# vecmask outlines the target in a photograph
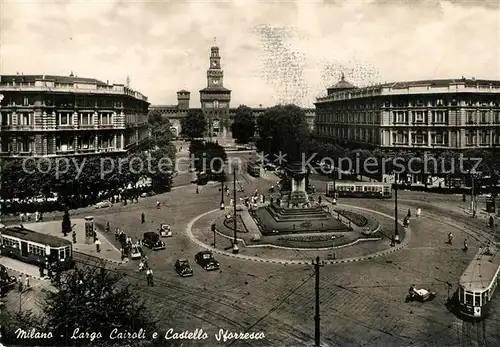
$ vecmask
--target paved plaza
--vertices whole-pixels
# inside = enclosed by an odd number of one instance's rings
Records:
[[[149,262],[155,273],[155,287],[147,287],[145,275],[137,271],[138,261],[131,261],[113,268],[128,273],[127,280],[136,285],[151,306],[163,330],[173,326],[178,330],[202,328],[211,335],[222,329],[263,332],[266,339],[249,343],[235,342],[236,346],[279,346],[312,345],[314,340],[314,282],[312,260],[317,254],[325,263],[320,272],[321,327],[323,346],[456,346],[460,345],[491,346],[500,344],[499,324],[500,300],[493,299],[493,316],[485,321],[484,331],[466,325],[446,309],[445,304],[449,294],[447,283],[452,283],[452,291],[456,289],[459,278],[479,246],[488,242],[493,233],[482,219],[473,219],[458,207],[462,197],[442,196],[433,201],[432,195],[410,192],[400,192],[399,212],[402,217],[408,209],[422,208],[422,217],[412,220],[408,242],[390,253],[368,259],[345,263],[331,263],[333,252],[338,260],[362,256],[389,249],[387,240],[379,244],[364,244],[337,250],[303,251],[241,248],[238,257],[230,256],[230,241],[217,236],[215,257],[221,264],[221,271],[207,272],[194,262],[194,255],[213,243],[210,225],[222,212],[218,210],[220,201],[219,185],[206,186],[197,195],[195,185],[183,185],[164,195],[141,199],[138,203],[96,211],[84,209],[71,212],[73,220],[93,213],[97,224],[110,223],[111,229],[120,228],[132,237],[141,238],[145,231],[155,230],[161,222],[171,224],[174,237],[165,239],[167,249],[154,252],[148,250]],[[393,200],[340,199],[339,203],[371,210],[373,214],[382,214],[380,220],[385,228],[392,228]],[[410,284],[437,291],[438,295],[434,301],[421,304],[403,302]],[[239,178],[244,184],[246,193],[238,193],[238,197],[252,193],[257,189],[265,193],[274,180],[253,179],[245,174]],[[194,271],[194,277],[180,278],[172,267],[177,258],[189,258]],[[298,262],[272,262],[256,261],[253,257],[270,259],[293,260]],[[465,236],[469,241],[469,251],[465,254],[460,248]],[[446,244],[448,232],[453,232],[457,245]],[[184,346],[194,345],[195,341],[183,341]],[[161,209],[155,209],[156,200],[161,201]],[[146,221],[141,223],[140,213],[145,213]],[[187,179],[180,177],[177,182]]]

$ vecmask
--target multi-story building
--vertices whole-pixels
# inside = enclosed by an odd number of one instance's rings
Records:
[[[72,74],[68,76],[30,75],[0,75],[0,84],[0,150],[0,157],[36,156],[88,155],[106,153],[124,153],[148,139],[149,135],[147,116],[149,103],[144,95],[120,84],[110,84],[94,79],[77,77]]]
[[[490,148],[500,145],[500,81],[468,79],[427,80],[419,81],[388,83],[364,88],[358,88],[347,82],[342,75],[341,81],[327,90],[327,96],[317,98],[316,105],[315,132],[321,138],[354,147],[376,147],[390,149],[420,149],[425,151],[455,149],[460,150],[471,148]]]
[[[189,111],[198,111],[203,113],[208,121],[208,132],[216,136],[221,133],[225,128],[229,133],[231,124],[236,112],[237,108],[230,108],[231,95],[231,91],[223,86],[223,79],[224,75],[221,66],[221,60],[219,47],[211,46],[210,65],[207,71],[207,87],[200,90],[200,98],[201,108],[190,108],[190,92],[185,90],[181,90],[177,92],[178,105],[154,105],[150,106],[150,110],[157,110],[163,113],[170,121],[172,125],[172,131],[176,136],[180,134],[181,130],[181,122],[182,118],[186,117]],[[314,129],[315,109],[313,108],[304,109],[306,116],[306,120],[310,128]],[[266,108],[260,106],[257,108],[252,108],[254,115],[257,117],[265,112]]]

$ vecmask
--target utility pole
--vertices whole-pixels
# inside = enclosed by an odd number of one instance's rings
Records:
[[[223,210],[225,209],[224,204],[224,181],[225,175],[223,171],[223,174],[221,178],[221,189],[220,187],[221,192],[221,196],[220,209]]]
[[[239,250],[237,244],[237,222],[236,193],[236,171],[237,167],[233,166],[233,196],[234,204],[233,202],[234,216],[234,231],[233,250],[233,254],[235,254],[239,253]]]
[[[319,347],[320,345],[320,303],[319,290],[320,272],[319,270],[321,266],[323,266],[320,262],[320,258],[316,257],[315,263],[313,260],[313,264],[315,268],[315,318],[314,316],[315,322],[315,347]]]
[[[395,226],[395,230],[394,234],[397,235],[398,233],[398,190],[397,181],[395,181],[394,191],[395,193],[395,203],[394,212]]]

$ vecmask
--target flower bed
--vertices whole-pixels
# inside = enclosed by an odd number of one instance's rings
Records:
[[[368,221],[366,217],[362,216],[362,215],[351,211],[338,209],[335,209],[334,211],[351,221],[354,224],[359,227],[363,227],[367,225]]]
[[[237,232],[240,233],[247,233],[248,231],[245,226],[240,215],[237,215],[237,224],[236,222]],[[229,219],[225,219],[223,223],[224,223],[224,226],[231,230],[234,230],[234,225],[233,218]]]
[[[332,235],[312,235],[300,237],[296,236],[292,237],[281,237],[275,240],[274,244],[278,246],[294,248],[323,248],[332,247],[334,243],[334,240],[331,239]],[[335,240],[335,246],[339,246],[348,242],[348,239],[342,241],[343,235],[337,235]]]

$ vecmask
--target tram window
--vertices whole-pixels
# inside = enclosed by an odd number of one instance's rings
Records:
[[[458,293],[459,298],[460,302],[463,302],[464,300],[464,292],[463,288],[460,287]]]
[[[473,298],[474,298],[472,294],[470,292],[466,292],[465,297],[465,304],[472,305],[473,305]]]
[[[483,305],[481,303],[481,293],[475,293],[475,297],[474,300],[475,298],[474,306],[479,306]]]
[[[482,301],[483,305],[488,302],[488,291],[486,291],[482,293]]]
[[[63,248],[61,249],[59,249],[59,257],[61,260],[65,259],[65,249]]]

